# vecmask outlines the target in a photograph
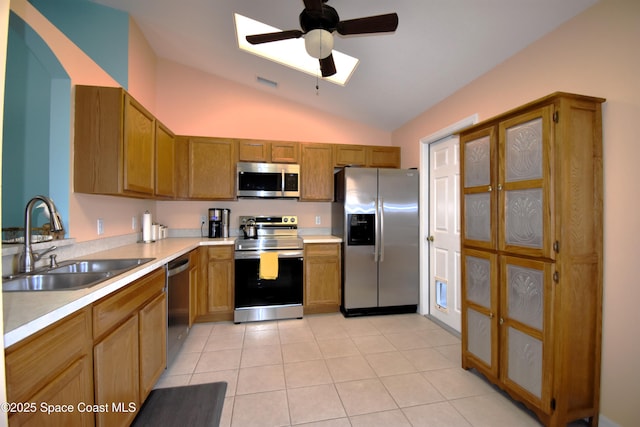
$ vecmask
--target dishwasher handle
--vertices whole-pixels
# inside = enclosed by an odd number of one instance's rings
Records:
[[[168,265],[167,277],[172,277],[187,270],[190,264],[189,262],[189,258],[185,256],[185,258],[171,262]]]

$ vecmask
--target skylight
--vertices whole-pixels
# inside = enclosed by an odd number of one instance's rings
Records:
[[[252,45],[245,40],[247,35],[277,32],[282,30],[257,21],[239,14],[235,13],[236,32],[239,48],[253,54],[309,74],[313,76],[321,76],[318,60],[308,55],[306,51],[303,38],[285,40],[274,42]],[[322,79],[342,86],[346,84],[358,64],[358,59],[334,50],[332,52],[337,73],[333,75]]]

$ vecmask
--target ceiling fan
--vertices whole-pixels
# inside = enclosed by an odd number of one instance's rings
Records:
[[[251,44],[258,44],[296,38],[304,36],[306,49],[309,55],[319,60],[322,77],[328,77],[337,73],[332,55],[333,43],[333,32],[337,31],[340,35],[354,35],[396,31],[398,24],[398,14],[392,13],[341,21],[337,12],[334,8],[325,4],[329,0],[303,0],[305,7],[299,17],[301,30],[291,30],[246,36],[246,40]]]

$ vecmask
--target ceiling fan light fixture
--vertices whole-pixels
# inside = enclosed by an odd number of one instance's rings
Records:
[[[312,57],[319,59],[323,59],[327,57],[332,53],[334,42],[332,33],[323,29],[313,29],[306,33],[304,37],[306,52]]]

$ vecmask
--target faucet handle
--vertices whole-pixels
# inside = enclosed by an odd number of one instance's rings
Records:
[[[52,246],[50,247],[45,249],[39,252],[33,252],[33,257],[35,261],[37,261],[41,259],[43,255],[57,249],[57,246]]]
[[[56,261],[57,254],[52,254],[48,257],[50,258],[49,267],[50,268],[57,268],[58,266],[57,259]]]

